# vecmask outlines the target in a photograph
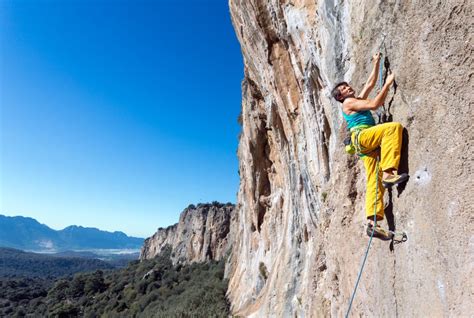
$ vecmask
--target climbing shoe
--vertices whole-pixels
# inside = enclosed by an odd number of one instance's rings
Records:
[[[394,185],[396,185],[406,181],[407,179],[408,181],[409,176],[407,173],[403,173],[399,175],[394,175],[384,179],[382,182],[382,183],[385,188],[390,188]]]
[[[369,237],[372,236],[372,232],[373,233],[373,237],[380,238],[378,239],[385,240],[391,240],[393,237],[393,233],[390,231],[385,230],[382,228],[377,224],[374,229],[374,225],[369,223],[367,226],[367,228],[366,232]]]

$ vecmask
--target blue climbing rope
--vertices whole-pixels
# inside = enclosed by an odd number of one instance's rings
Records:
[[[379,90],[381,90],[383,86],[383,72],[385,55],[383,55],[387,52],[382,53],[382,47],[384,47],[386,52],[385,42],[385,38],[386,36],[387,35],[383,34],[381,43],[378,49],[379,54],[381,54],[381,60],[379,64],[379,79],[378,77],[379,83]]]
[[[381,90],[383,86],[383,74],[384,62],[385,57],[383,53],[379,64],[379,90]]]
[[[359,273],[351,298],[348,309],[346,313],[345,317],[348,318],[352,305],[361,277],[364,268],[368,255],[373,237],[377,223],[376,212],[377,203],[379,178],[379,155],[377,155],[376,168],[376,174],[377,178],[375,195],[374,208],[374,223],[371,234],[365,254]]]
[[[385,78],[384,80],[383,74],[385,61],[386,48],[385,45],[385,39],[386,35],[384,33],[382,36],[382,40],[378,49],[379,54],[381,54],[381,59],[379,63],[379,68],[378,85],[379,91],[381,91],[383,87]],[[379,122],[380,124],[380,119],[385,112],[386,112],[384,104],[381,108],[377,109],[376,113],[379,118]],[[384,52],[382,52],[382,47],[384,50]]]

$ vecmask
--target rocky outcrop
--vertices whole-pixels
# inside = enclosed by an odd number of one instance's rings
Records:
[[[238,153],[241,179],[236,216],[231,232],[235,240],[226,270],[230,280],[228,293],[234,314],[244,316],[271,317],[306,317],[342,316],[347,308],[368,239],[364,232],[364,209],[365,177],[360,162],[344,153],[342,143],[345,129],[339,105],[330,98],[330,90],[337,81],[346,79],[360,90],[369,72],[371,55],[382,49],[396,75],[397,89],[388,96],[392,119],[402,123],[407,129],[402,169],[410,173],[411,178],[406,186],[386,193],[388,216],[392,210],[391,225],[407,231],[409,239],[403,244],[394,246],[374,240],[352,310],[354,316],[410,317],[433,316],[467,316],[473,312],[473,265],[472,178],[473,140],[472,123],[472,1],[398,1],[230,0],[230,10],[235,30],[241,45],[245,68],[245,77],[242,83],[242,131]]]
[[[151,237],[146,239],[141,251],[140,259],[148,259],[153,258],[164,250],[167,246],[171,247],[171,256],[173,263],[180,263],[203,262],[211,260],[219,260],[223,258],[228,251],[230,244],[229,229],[235,206],[231,204],[225,204],[214,203],[212,204],[198,204],[197,206],[191,205],[181,213],[178,223],[166,228],[159,228],[157,232]]]

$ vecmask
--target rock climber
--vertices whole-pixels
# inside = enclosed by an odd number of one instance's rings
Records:
[[[332,95],[342,106],[343,115],[351,132],[351,141],[357,153],[363,160],[366,173],[366,216],[368,220],[367,235],[376,237],[385,240],[391,239],[394,234],[379,226],[378,221],[384,220],[384,205],[383,201],[384,189],[405,182],[409,177],[407,173],[397,174],[399,164],[402,141],[402,134],[403,128],[400,123],[392,122],[376,125],[371,111],[375,110],[383,105],[390,88],[394,81],[394,73],[388,75],[385,84],[373,99],[367,98],[377,82],[381,53],[373,55],[373,69],[362,91],[357,95],[353,88],[346,82],[340,82],[333,88]],[[373,222],[376,216],[377,222]]]

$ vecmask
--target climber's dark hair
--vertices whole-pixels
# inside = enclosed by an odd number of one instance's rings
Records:
[[[350,85],[347,82],[343,81],[344,82],[339,82],[333,89],[331,93],[332,97],[334,97],[337,101],[342,103],[344,101],[341,98],[340,94],[339,87],[343,85]]]

